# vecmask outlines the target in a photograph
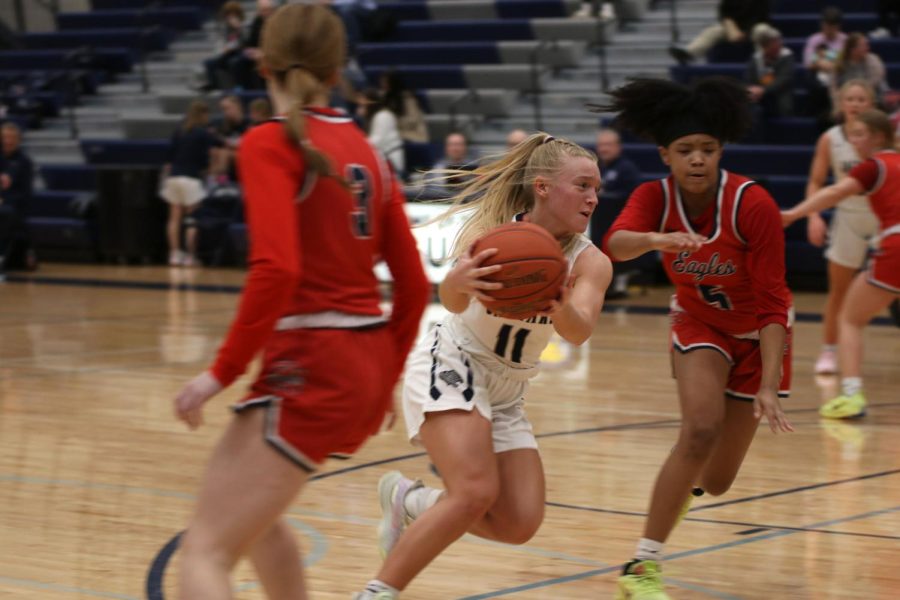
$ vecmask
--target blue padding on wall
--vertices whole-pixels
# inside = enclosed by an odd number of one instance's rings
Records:
[[[87,162],[94,165],[101,164],[156,165],[161,165],[166,161],[170,145],[170,140],[91,140],[81,139],[81,148]]]
[[[435,43],[415,42],[398,43],[361,44],[357,46],[357,58],[361,65],[411,64],[424,65],[496,64],[502,62],[496,42]]]
[[[170,30],[154,27],[152,28],[92,29],[42,33],[30,33],[22,35],[21,39],[25,47],[31,49],[70,49],[84,46],[97,47],[138,47],[137,39],[143,34],[145,49],[155,51],[167,49],[172,35]]]
[[[520,18],[524,17],[535,18],[546,18],[563,17],[567,16],[565,5],[559,0],[496,0],[496,7],[498,16],[502,18]]]
[[[199,29],[202,23],[201,10],[196,7],[174,7],[170,8],[154,8],[146,10],[132,9],[101,10],[85,12],[74,12],[58,13],[57,18],[57,25],[60,30],[103,28],[141,27],[156,25],[177,30],[192,30]]]
[[[418,41],[422,42],[437,41],[460,41],[530,40],[534,38],[530,20],[526,19],[506,19],[502,20],[466,20],[439,22],[425,21],[412,21],[398,23],[394,38],[398,41]]]

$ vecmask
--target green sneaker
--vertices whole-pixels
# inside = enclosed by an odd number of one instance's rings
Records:
[[[679,513],[673,529],[680,524],[691,508],[694,498],[704,495],[705,492],[702,488],[696,487],[692,489],[691,494],[686,500]]]
[[[829,401],[820,408],[819,413],[822,417],[836,419],[845,419],[863,417],[866,413],[866,400],[863,393],[859,392],[851,396],[842,395]]]
[[[665,592],[660,567],[656,561],[649,560],[639,561],[635,560],[625,566],[624,574],[619,577],[615,600],[672,600]]]

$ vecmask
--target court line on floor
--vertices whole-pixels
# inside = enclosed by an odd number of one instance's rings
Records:
[[[900,536],[824,529],[813,529],[802,527],[773,524],[705,518],[687,516],[682,520],[702,523],[724,525],[729,525],[769,530],[794,530],[800,532],[806,532],[855,537],[889,540],[893,541],[900,540]],[[547,501],[546,506],[563,509],[642,518],[648,517],[646,512],[591,507],[551,501]]]
[[[481,594],[464,597],[458,600],[483,600],[508,595],[513,593],[534,590],[585,579],[618,571],[622,566],[615,566],[599,569],[595,569],[572,575],[554,578],[510,588],[503,589]],[[782,530],[758,535],[754,537],[746,538],[671,554],[665,558],[666,562],[710,553],[744,545],[797,534],[807,530],[798,531],[794,530]],[[807,528],[817,528],[864,519],[900,511],[900,506],[893,507],[810,524]]]
[[[54,584],[41,582],[38,581],[0,576],[0,584],[4,584],[14,586],[62,593],[93,596],[118,600],[141,600],[137,597],[120,594]]]
[[[123,289],[194,291],[204,293],[227,293],[236,294],[242,292],[243,286],[224,284],[209,284],[161,282],[134,280],[112,280],[89,278],[40,276],[9,274],[6,281],[10,283],[26,283],[67,286],[100,287]],[[609,313],[622,312],[633,314],[666,315],[670,312],[668,306],[656,306],[621,304],[612,303],[603,305],[603,312]],[[822,321],[822,315],[818,313],[803,313],[795,313],[795,320],[799,322],[817,323]],[[890,317],[879,316],[872,319],[871,324],[881,326],[896,326]]]

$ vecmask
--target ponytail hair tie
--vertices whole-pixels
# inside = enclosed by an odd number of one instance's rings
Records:
[[[551,135],[547,135],[547,137],[545,137],[541,143],[541,145],[543,145],[555,140],[556,139],[555,137]]]

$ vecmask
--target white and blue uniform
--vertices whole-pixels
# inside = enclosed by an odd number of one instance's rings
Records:
[[[861,269],[864,265],[870,245],[874,240],[879,230],[879,223],[872,210],[868,197],[863,195],[849,197],[835,207],[829,230],[828,247],[824,255],[829,261],[848,268]],[[852,168],[861,162],[857,152],[844,133],[843,129],[839,124],[827,130],[830,146],[831,168],[835,181],[842,181]]]
[[[494,453],[523,448],[538,448],[524,409],[524,396],[528,387],[528,380],[537,374],[541,354],[554,333],[552,319],[539,316],[524,320],[508,319],[490,313],[483,304],[473,299],[465,312],[448,315],[428,332],[410,354],[404,377],[403,406],[409,439],[414,443],[419,443],[419,431],[427,412],[476,409],[492,423]],[[580,253],[593,244],[586,236],[578,235],[572,247],[566,254],[570,271]]]

